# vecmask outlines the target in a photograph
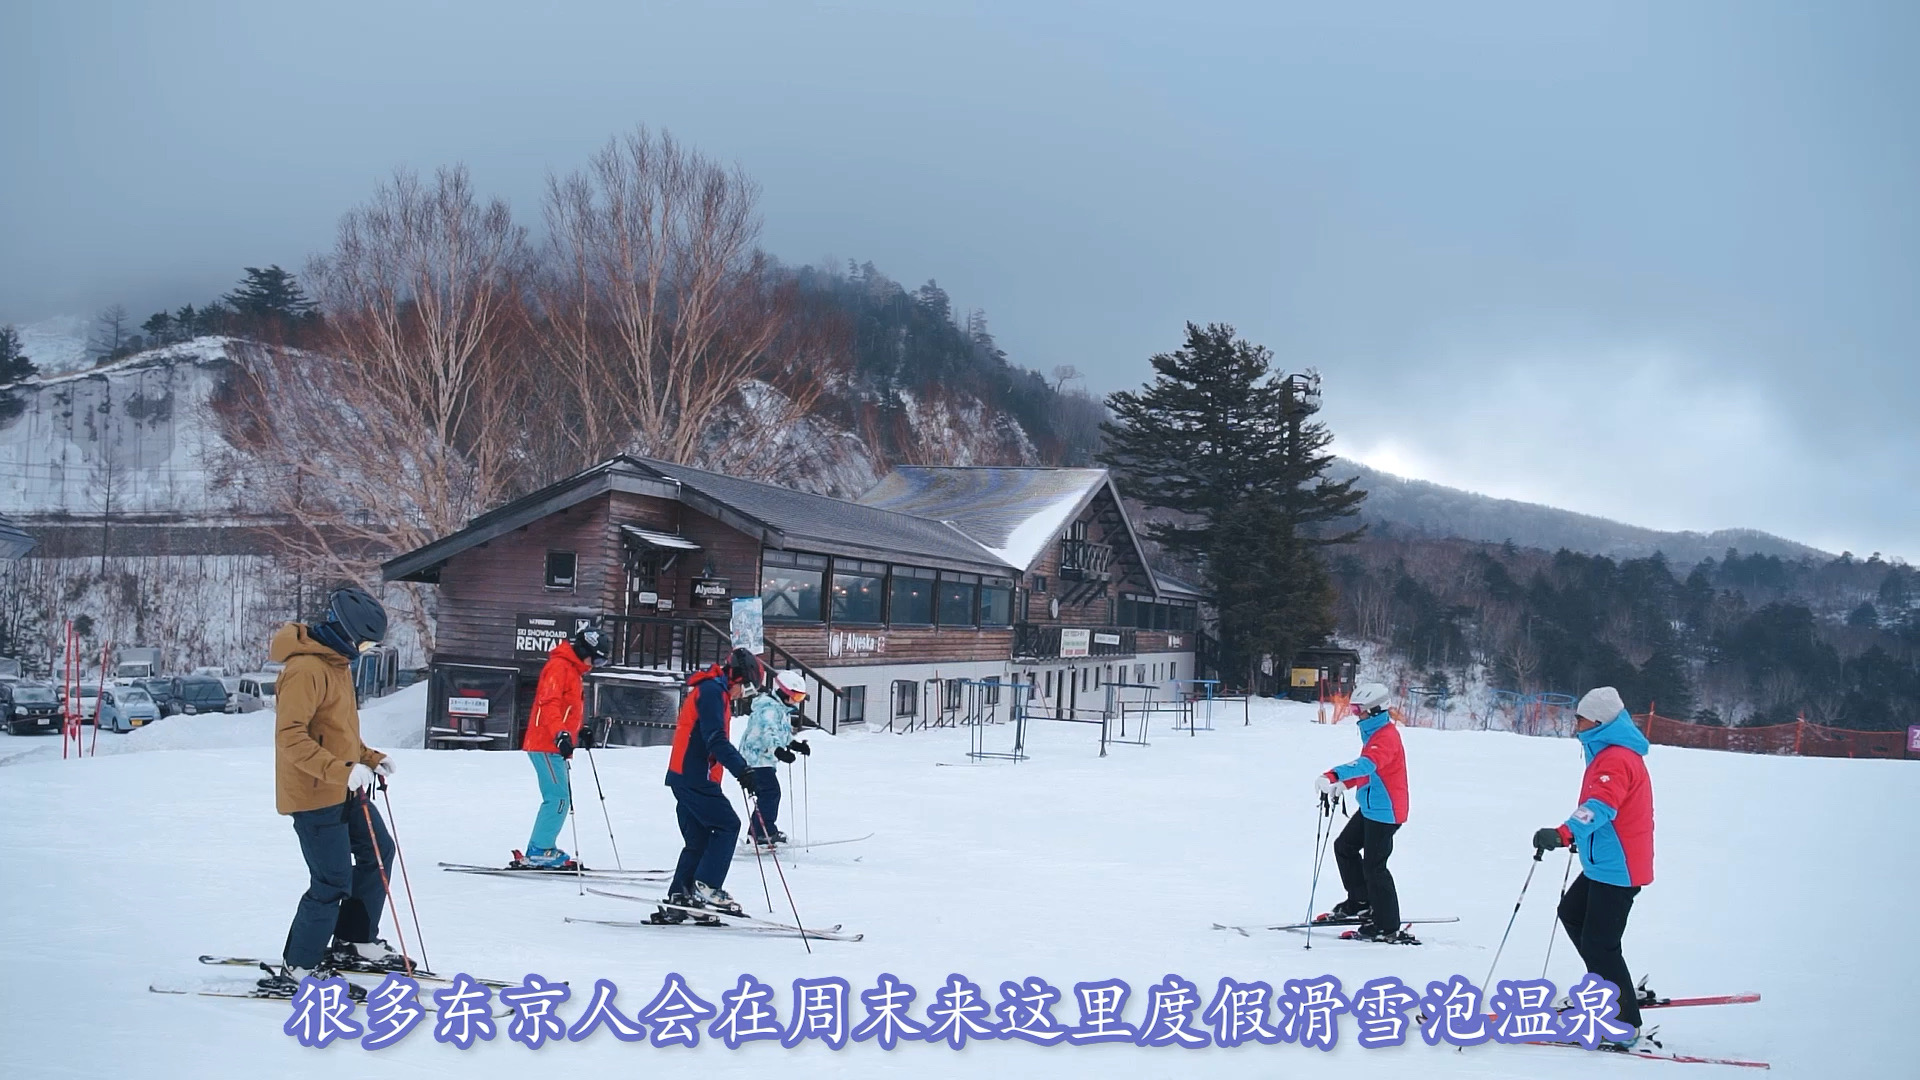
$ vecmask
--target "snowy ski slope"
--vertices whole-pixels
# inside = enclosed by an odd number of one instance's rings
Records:
[[[1035,724],[1028,763],[963,767],[965,731],[817,736],[811,766],[811,832],[821,840],[875,831],[873,839],[794,855],[785,866],[803,921],[865,933],[862,943],[820,942],[693,930],[632,930],[564,922],[565,916],[630,920],[646,909],[578,892],[572,884],[437,873],[435,861],[494,862],[525,842],[536,793],[523,755],[400,750],[391,798],[435,969],[515,980],[529,972],[572,981],[576,1017],[597,977],[615,981],[628,1012],[647,1004],[671,971],[712,1002],[747,972],[773,986],[784,1023],[794,977],[844,976],[856,995],[885,971],[919,988],[915,1017],[954,971],[997,1000],[999,983],[1039,975],[1070,995],[1056,1012],[1072,1025],[1071,984],[1120,976],[1134,988],[1126,1019],[1139,1021],[1148,988],[1172,971],[1211,993],[1222,977],[1272,982],[1335,973],[1350,991],[1369,978],[1395,974],[1416,987],[1458,973],[1480,983],[1527,870],[1531,830],[1566,816],[1582,770],[1577,743],[1500,734],[1407,731],[1413,813],[1392,860],[1408,916],[1460,915],[1460,923],[1425,927],[1423,948],[1362,945],[1284,933],[1228,934],[1210,925],[1295,921],[1305,912],[1314,830],[1312,776],[1358,750],[1352,725],[1315,726],[1308,708],[1261,702],[1244,728],[1237,707],[1196,736],[1163,730],[1100,760],[1087,727]],[[1344,1077],[1551,1077],[1752,1075],[1748,1072],[1521,1047],[1359,1049],[1347,1025],[1330,1059],[1288,1044],[1188,1051],[1119,1045],[1039,1047],[1017,1042],[879,1046],[757,1043],[732,1052],[707,1035],[695,1050],[621,1043],[605,1033],[533,1052],[500,1036],[465,1053],[434,1041],[426,1025],[389,1050],[303,1049],[281,1031],[286,1004],[148,994],[148,984],[233,974],[194,963],[198,953],[276,956],[305,877],[290,825],[274,813],[268,717],[255,713],[113,737],[116,754],[61,762],[56,742],[0,737],[0,861],[6,868],[0,1074],[10,1077],[527,1076],[529,1069],[718,1076],[1268,1077],[1336,1066]],[[1765,758],[1656,747],[1649,759],[1658,797],[1657,881],[1640,895],[1626,943],[1633,969],[1673,996],[1760,990],[1762,1003],[1650,1013],[1675,1050],[1772,1061],[1774,1076],[1913,1077],[1909,1010],[1920,946],[1899,910],[1914,897],[1919,772],[1913,762]],[[666,867],[678,848],[660,748],[600,751],[597,764],[626,867]],[[1500,971],[1512,979],[1539,975],[1563,863],[1552,853],[1536,877]],[[591,774],[577,758],[578,844],[591,865],[613,865]],[[421,690],[383,701],[368,719],[369,742],[417,739]],[[751,859],[736,862],[729,886],[753,913],[769,910]],[[1579,974],[1573,950],[1557,942],[1550,976],[1563,986]],[[784,826],[801,835],[800,803],[790,788]],[[1337,899],[1329,860],[1319,907]],[[774,919],[791,917],[774,880]]]

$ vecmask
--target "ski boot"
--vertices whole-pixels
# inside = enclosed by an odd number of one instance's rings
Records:
[[[724,889],[696,881],[692,902],[695,906],[708,909],[717,913],[744,917],[744,910]]]
[[[1657,1037],[1657,1028],[1643,1028],[1636,1031],[1631,1037],[1621,1040],[1603,1038],[1598,1042],[1596,1049],[1603,1052],[1627,1054],[1637,1051],[1649,1051],[1661,1049],[1664,1045]]]
[[[565,851],[557,848],[531,848],[523,855],[518,854],[510,865],[515,868],[530,869],[559,869],[570,870],[581,869]]]
[[[1331,910],[1317,917],[1314,921],[1318,923],[1343,923],[1358,919],[1364,921],[1371,911],[1370,903],[1366,901],[1356,901],[1349,899],[1335,904]]]
[[[1420,941],[1411,934],[1398,927],[1379,927],[1370,923],[1363,923],[1357,928],[1342,933],[1340,937],[1344,940],[1363,941],[1377,943],[1403,945],[1421,945]]]
[[[668,896],[667,904],[678,905],[674,907],[662,906],[649,916],[649,922],[659,925],[677,925],[691,921],[700,925],[720,925],[720,920],[710,915],[698,914],[683,909],[701,906],[696,898],[683,893],[673,893]]]
[[[408,965],[408,959],[381,938],[370,942],[353,943],[335,940],[328,949],[325,964],[341,971],[405,971]]]
[[[255,983],[262,996],[291,999],[296,996],[303,980],[310,977],[320,981],[337,977],[341,974],[323,963],[319,968],[303,968],[284,964],[278,967],[262,963],[261,968],[268,974]],[[348,981],[347,990],[349,997],[356,1002],[364,1002],[368,996],[365,988]]]

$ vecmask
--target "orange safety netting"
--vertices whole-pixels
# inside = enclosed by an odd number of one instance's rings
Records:
[[[1718,727],[1680,721],[1648,713],[1634,718],[1649,740],[1656,744],[1751,753],[1856,758],[1906,758],[1906,732],[1869,732],[1826,727],[1801,720],[1794,723],[1755,727]]]

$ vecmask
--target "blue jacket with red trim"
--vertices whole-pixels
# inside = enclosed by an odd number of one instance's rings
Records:
[[[1644,759],[1650,743],[1624,710],[1611,721],[1577,735],[1583,745],[1587,762],[1579,804],[1559,830],[1563,842],[1576,842],[1584,874],[1591,880],[1623,887],[1647,885],[1653,881],[1653,790]]]
[[[1383,710],[1360,720],[1358,726],[1363,742],[1362,754],[1353,761],[1331,769],[1328,775],[1356,789],[1356,800],[1364,817],[1387,824],[1402,824],[1407,820],[1409,805],[1404,752],[1398,728],[1387,711]]]
[[[717,790],[723,770],[736,773],[748,769],[745,760],[729,740],[731,713],[728,678],[719,664],[688,678],[688,692],[679,711],[665,784],[699,791]]]

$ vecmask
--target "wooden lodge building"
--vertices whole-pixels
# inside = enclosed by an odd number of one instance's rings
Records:
[[[968,701],[1000,698],[998,684],[1019,681],[1029,710],[1068,716],[1103,709],[1115,686],[1171,692],[1191,677],[1201,649],[1197,592],[1152,573],[1111,478],[1104,469],[901,467],[857,500],[835,499],[654,460],[619,456],[478,517],[462,530],[384,563],[384,579],[434,584],[437,631],[431,666],[427,745],[517,748],[539,669],[551,645],[590,620],[610,633],[613,663],[589,677],[587,710],[616,718],[616,741],[654,742],[677,710],[686,673],[726,655],[734,598],[760,597],[768,664],[802,670],[815,690],[807,710],[825,726],[911,724],[953,717]]]

